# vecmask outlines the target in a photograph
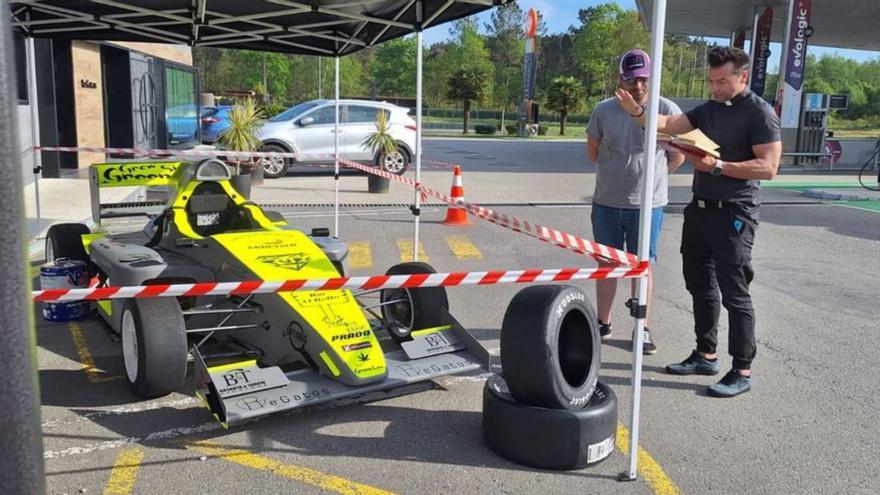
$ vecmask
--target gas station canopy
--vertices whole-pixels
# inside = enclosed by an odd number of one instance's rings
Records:
[[[10,2],[13,29],[24,35],[40,38],[178,43],[193,46],[212,46],[329,56],[340,56],[432,26],[468,16],[505,3],[509,0],[170,0],[24,0]]]
[[[735,30],[751,30],[755,9],[768,6],[773,8],[773,17],[771,41],[781,42],[786,30],[785,25],[789,0],[699,0],[667,0],[666,32],[671,33],[728,38]],[[877,21],[880,17],[880,0],[813,0],[811,22],[815,32],[810,39],[810,45],[829,47],[880,51],[880,34],[877,27]],[[650,28],[653,21],[651,17],[654,0],[635,0],[646,30]]]

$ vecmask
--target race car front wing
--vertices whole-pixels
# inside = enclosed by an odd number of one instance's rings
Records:
[[[285,373],[277,366],[261,368],[252,360],[209,366],[196,347],[192,347],[196,394],[221,424],[227,426],[257,417],[306,406],[360,396],[370,392],[390,389],[447,375],[490,368],[490,353],[450,315],[446,313],[446,326],[412,332],[412,339],[401,346],[389,341],[382,344],[388,373],[385,380],[357,387],[347,386],[308,369]]]

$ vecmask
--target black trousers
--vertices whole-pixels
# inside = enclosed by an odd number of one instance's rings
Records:
[[[755,317],[749,287],[754,275],[751,263],[751,252],[758,223],[755,217],[746,209],[734,204],[709,204],[715,208],[699,208],[695,200],[685,208],[681,250],[683,258],[683,271],[687,289],[692,296],[697,350],[704,353],[715,353],[717,345],[717,329],[721,306],[727,310],[729,321],[729,352],[733,359],[733,368],[748,370],[756,353],[755,328]]]

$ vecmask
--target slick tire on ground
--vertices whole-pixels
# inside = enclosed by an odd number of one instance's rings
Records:
[[[45,254],[46,261],[50,262],[56,259],[63,258],[85,262],[89,263],[89,258],[82,242],[81,236],[90,232],[87,226],[77,223],[65,223],[53,225],[49,229],[46,236]]]
[[[398,342],[409,340],[411,331],[436,327],[443,324],[443,310],[449,308],[448,297],[444,287],[427,287],[425,288],[383,290],[380,295],[382,315],[389,327],[389,333],[394,340]],[[431,274],[437,271],[425,262],[407,262],[392,266],[385,274],[390,275]],[[383,304],[389,301],[399,301],[392,304]]]
[[[502,325],[500,342],[502,367],[512,396],[524,404],[547,408],[576,410],[583,408],[589,400],[596,383],[601,362],[600,352],[601,342],[596,315],[591,302],[579,288],[559,285],[530,286],[516,294],[507,308]]]
[[[179,389],[183,384],[187,369],[187,343],[183,315],[176,298],[155,298],[153,299],[132,299],[125,302],[123,309],[121,336],[124,363],[128,380],[134,392],[139,396],[145,398],[153,398],[163,396]]]
[[[495,374],[487,380],[483,393],[483,417],[482,421],[484,441],[490,449],[500,456],[518,464],[536,468],[554,470],[570,470],[579,469],[596,464],[607,458],[614,451],[618,408],[616,394],[600,381],[587,406],[579,410],[549,409],[526,405],[516,401],[510,393],[503,375]]]

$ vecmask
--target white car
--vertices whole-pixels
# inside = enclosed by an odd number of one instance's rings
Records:
[[[339,137],[339,152],[341,158],[362,162],[374,163],[389,173],[403,174],[411,161],[416,139],[416,123],[408,114],[409,110],[389,103],[361,100],[340,100]],[[265,121],[258,133],[263,144],[261,150],[268,152],[292,152],[307,155],[318,154],[332,156],[334,152],[334,100],[311,100],[297,105]],[[386,111],[389,115],[390,133],[398,144],[398,150],[385,156],[381,164],[369,149],[362,148],[362,144],[369,133],[375,130],[374,122],[379,111]],[[265,158],[261,160],[265,177],[275,178],[284,176],[294,160],[279,158]],[[316,162],[333,162],[333,158],[319,159],[308,158],[301,161]]]

